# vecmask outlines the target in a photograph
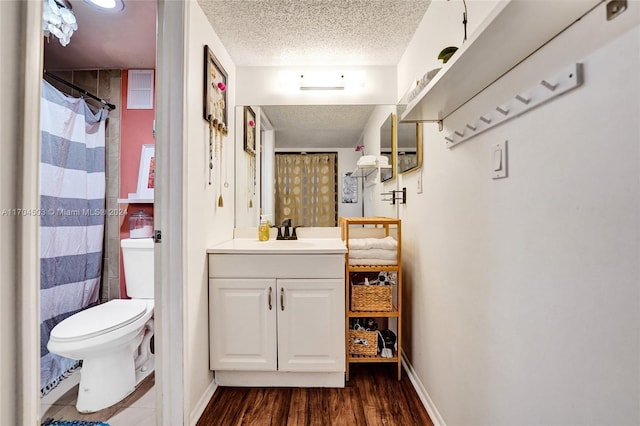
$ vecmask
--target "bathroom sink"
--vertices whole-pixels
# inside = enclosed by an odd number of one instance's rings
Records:
[[[209,253],[246,254],[337,254],[346,253],[346,248],[344,242],[338,238],[301,239],[295,240],[271,240],[262,242],[255,239],[242,238],[228,241],[212,248],[208,250]]]
[[[297,249],[308,248],[314,246],[314,244],[306,241],[296,240],[270,240],[268,241],[258,241],[257,244],[259,248],[274,249],[274,250],[287,249]]]

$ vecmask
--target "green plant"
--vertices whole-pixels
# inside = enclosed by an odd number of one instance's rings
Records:
[[[454,46],[450,46],[445,48],[438,54],[438,60],[441,60],[445,65],[447,62],[450,58],[458,49],[458,48]]]

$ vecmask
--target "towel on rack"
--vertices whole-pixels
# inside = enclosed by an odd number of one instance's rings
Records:
[[[377,166],[377,157],[374,155],[366,155],[362,156],[358,159],[357,164],[359,166]]]
[[[395,261],[397,258],[397,250],[381,249],[349,249],[349,258],[358,259],[372,259],[391,260]]]
[[[393,237],[389,236],[384,238],[361,238],[349,239],[348,244],[349,249],[361,250],[368,249],[382,249],[393,250],[397,249],[398,243]]]

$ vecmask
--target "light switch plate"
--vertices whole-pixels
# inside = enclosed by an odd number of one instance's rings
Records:
[[[503,178],[507,177],[507,142],[506,140],[502,142],[491,145],[490,158],[490,163],[492,178],[495,179]]]

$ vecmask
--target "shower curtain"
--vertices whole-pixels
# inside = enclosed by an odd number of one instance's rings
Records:
[[[95,113],[90,110],[84,99],[68,97],[43,80],[41,110],[40,208],[41,215],[40,240],[41,295],[40,316],[41,342],[41,395],[45,395],[78,365],[80,361],[64,358],[50,353],[47,348],[50,332],[54,326],[69,316],[98,302],[102,265],[102,256],[105,214],[105,122],[107,111],[102,109]]]
[[[294,226],[337,226],[337,153],[308,153],[304,154],[292,153],[275,153],[275,223],[280,224],[283,219],[287,218],[291,219]]]

